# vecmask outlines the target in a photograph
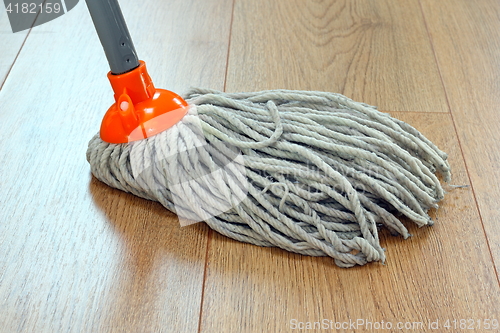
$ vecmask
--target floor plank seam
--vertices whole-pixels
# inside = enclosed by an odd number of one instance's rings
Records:
[[[11,65],[8,70],[4,79],[0,86],[0,91],[1,91],[11,72],[22,50],[25,44],[27,39],[31,32],[32,28],[31,27],[28,33],[27,33],[25,38],[22,43]]]
[[[207,234],[207,241],[205,257],[205,262],[203,276],[201,295],[200,302],[200,307],[198,325],[198,333],[202,332],[201,331],[202,320],[203,314],[204,300],[205,294],[206,280],[208,269],[209,257],[209,253],[213,231],[209,227]]]
[[[198,332],[200,333],[202,328],[202,324],[204,303],[206,283],[206,279],[208,270],[209,256],[209,252],[211,244],[212,234],[213,233],[211,229],[209,229],[207,235],[207,243],[206,248],[205,263],[203,277],[201,296],[200,303],[200,307],[198,325]],[[233,24],[235,5],[235,0],[233,0],[232,3],[230,25],[228,39],[228,47],[226,59],[226,65],[224,77],[223,91],[225,92],[226,90],[227,81],[229,65],[229,60],[231,47],[231,43]]]
[[[41,11],[39,11],[36,15],[34,19],[33,23],[29,29],[28,33],[27,33],[25,38],[19,49],[19,50],[14,59],[1,85],[0,86],[0,91],[1,91],[11,72],[11,71],[15,64],[32,30],[38,18],[41,13]]]
[[[478,213],[487,247],[490,255],[490,257],[499,287],[500,287],[500,279],[497,267],[492,251],[490,243],[485,227],[484,222],[479,205],[470,173],[469,169],[460,138],[457,128],[456,122],[454,118],[445,83],[443,77],[441,69],[430,32],[422,5],[421,0],[418,0],[420,7],[422,16],[427,33],[438,71],[439,76],[442,84],[450,116],[452,122],[456,137],[458,143],[461,156],[464,163],[464,166],[471,189],[476,208]]]
[[[422,18],[424,25],[428,38],[429,43],[434,59],[435,63],[441,83],[442,88],[445,96],[446,104],[448,108],[448,112],[445,112],[451,114],[451,109],[449,100],[448,96],[442,75],[438,60],[434,46],[434,45],[427,22],[421,1],[422,0],[418,0],[418,2],[421,12]],[[456,132],[457,136],[458,138],[458,132],[457,134]]]
[[[227,80],[228,76],[229,62],[231,48],[231,44],[233,25],[235,6],[235,1],[237,0],[233,0],[232,3],[231,15],[230,24],[229,34],[228,39],[229,37],[228,43],[228,47],[226,59],[226,67],[225,71],[224,80],[223,91],[226,92]]]

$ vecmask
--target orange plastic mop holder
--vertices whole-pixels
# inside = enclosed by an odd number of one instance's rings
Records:
[[[116,75],[109,72],[108,77],[114,92],[115,103],[107,111],[101,123],[100,136],[103,141],[116,144],[135,141],[151,137],[171,127],[181,120],[188,111],[188,104],[182,97],[170,91],[162,89],[156,89],[148,73],[144,62],[140,60],[140,65],[127,73]]]

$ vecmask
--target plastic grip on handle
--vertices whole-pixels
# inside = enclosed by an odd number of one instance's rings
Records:
[[[140,63],[129,32],[119,5],[117,0],[85,0],[98,35],[104,50],[112,73],[115,74],[122,74],[128,72],[133,69],[138,67]]]

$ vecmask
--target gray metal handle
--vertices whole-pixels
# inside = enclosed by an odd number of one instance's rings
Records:
[[[126,73],[139,66],[139,61],[131,38],[122,13],[117,0],[85,0],[98,35],[106,55],[112,74],[118,74]]]

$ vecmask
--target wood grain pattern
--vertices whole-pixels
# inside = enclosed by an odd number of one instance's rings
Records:
[[[191,85],[237,91],[281,88],[338,91],[358,100],[376,105],[418,128],[450,154],[454,184],[468,184],[472,187],[451,190],[438,210],[432,213],[437,223],[431,228],[409,228],[415,237],[405,240],[382,233],[382,243],[387,249],[387,263],[348,269],[337,268],[329,258],[313,258],[236,242],[212,232],[203,224],[180,228],[176,217],[160,206],[107,187],[91,177],[85,155],[87,142],[97,130],[102,116],[113,97],[105,76],[109,68],[83,2],[65,16],[31,30],[11,71],[13,62],[26,35],[11,33],[5,13],[0,10],[0,87],[9,69],[0,97],[0,332],[290,332],[290,319],[303,322],[327,319],[341,322],[362,319],[373,322],[416,322],[408,332],[460,331],[428,329],[428,322],[468,318],[499,319],[500,286],[492,257],[500,264],[499,187],[499,59],[500,5],[493,0],[467,1],[323,0],[234,0],[223,0],[172,0],[167,2],[119,0],[140,57],[146,61],[156,86],[182,93]]]
[[[497,268],[500,272],[500,227],[499,222],[500,180],[500,43],[499,33],[500,29],[500,3],[496,1],[481,0],[473,3],[469,1],[442,1],[438,2],[422,0],[422,5],[433,42],[456,127],[466,161],[474,191]]]
[[[438,211],[431,213],[437,222],[433,227],[421,228],[410,228],[414,237],[406,240],[389,236],[385,232],[381,242],[387,249],[387,265],[376,264],[350,269],[341,269],[335,266],[331,259],[300,256],[277,249],[262,248],[243,244],[215,235],[211,242],[203,308],[202,332],[279,332],[292,331],[293,319],[299,322],[313,322],[325,319],[341,322],[360,319],[373,322],[391,322],[396,326],[398,322],[423,322],[423,326],[413,327],[410,332],[431,332],[428,326],[429,321],[466,318],[499,318],[500,313],[497,305],[500,300],[499,288],[472,193],[469,189],[454,189],[448,194]],[[450,116],[446,114],[404,113],[394,113],[399,118],[412,124],[450,154],[450,160],[454,173],[454,183],[467,184],[468,180]],[[372,331],[365,326],[359,326],[357,331]],[[402,330],[393,329],[388,331],[398,332]]]
[[[232,35],[228,77],[226,85],[228,91],[239,91],[286,88],[291,89],[324,90],[342,93],[354,99],[378,106],[382,110],[448,112],[444,92],[423,20],[418,0],[399,2],[388,0],[333,1],[299,0],[242,0],[236,2]]]
[[[26,38],[29,31],[28,30],[20,32],[13,34],[10,26],[8,17],[5,10],[2,8],[0,8],[0,41],[1,39],[0,48],[0,88],[1,88],[6,77],[16,57],[20,50],[22,45]]]
[[[103,115],[114,99],[106,76],[108,67],[85,5],[81,3],[69,13],[58,19],[33,29],[0,94],[0,324],[0,332],[193,332],[198,330],[208,228],[202,224],[181,228],[176,217],[157,204],[111,189],[91,177],[85,154],[87,142],[97,132]],[[133,1],[123,0],[121,4],[142,59],[147,60],[155,85],[182,91],[191,83],[222,89],[225,70],[232,7],[229,0],[155,2],[145,6]],[[180,21],[176,16],[191,11]],[[162,31],[171,32],[163,38]],[[146,32],[157,32],[154,37]]]

